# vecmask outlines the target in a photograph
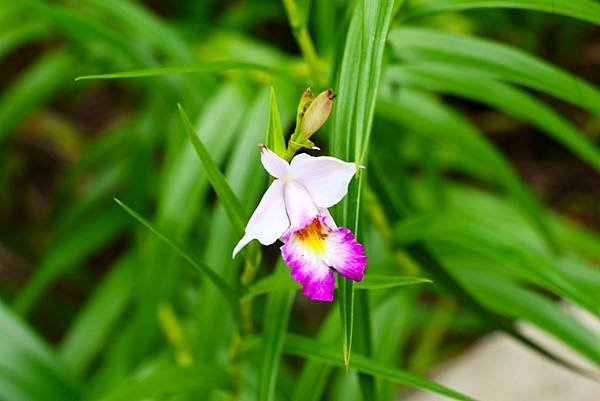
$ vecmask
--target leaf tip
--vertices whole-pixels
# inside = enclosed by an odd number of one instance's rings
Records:
[[[350,358],[351,352],[350,347],[346,344],[344,344],[343,349],[343,353],[344,365],[346,373],[347,373],[349,368],[350,362]]]

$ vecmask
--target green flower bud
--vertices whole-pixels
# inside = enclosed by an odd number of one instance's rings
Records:
[[[326,122],[330,114],[335,96],[332,89],[321,92],[315,99],[310,88],[307,88],[300,100],[297,109],[296,126],[294,132],[289,140],[285,156],[285,160],[290,160],[301,148],[312,149],[318,149],[313,142],[308,139]]]
[[[312,135],[323,125],[328,118],[331,112],[335,95],[332,89],[327,89],[319,94],[308,106],[302,118],[301,127],[301,131],[300,138],[307,139]]]
[[[313,100],[314,99],[312,91],[310,87],[305,90],[299,102],[297,110],[297,122],[300,122],[304,116],[305,113],[307,109]]]

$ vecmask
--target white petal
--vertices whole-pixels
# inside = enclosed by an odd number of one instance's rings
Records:
[[[337,229],[337,225],[335,222],[328,209],[319,207],[318,208],[319,215],[323,217],[323,221],[326,226],[330,229],[333,230]]]
[[[267,148],[263,145],[259,145],[260,150],[261,154],[261,161],[266,171],[272,176],[276,178],[284,178],[289,174],[290,168],[289,164],[272,151]]]
[[[347,193],[349,183],[356,171],[356,167],[354,163],[350,163],[331,157],[323,156],[317,157],[313,157],[306,154],[299,154],[291,162],[291,177],[296,180],[300,181],[308,191],[314,202],[318,207],[327,208],[337,204]]]
[[[318,210],[307,190],[302,184],[294,180],[288,180],[285,185],[284,195],[287,214],[290,220],[290,229],[295,230],[304,227],[312,222],[312,221],[318,214]]]
[[[248,243],[253,239],[257,239],[262,245],[269,245],[275,242],[289,228],[290,222],[286,212],[284,198],[284,182],[280,180],[275,180],[271,185],[263,196],[258,206],[249,220],[245,230],[245,234],[236,246],[233,252],[233,257]]]

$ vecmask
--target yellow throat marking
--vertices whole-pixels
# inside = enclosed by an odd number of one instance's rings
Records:
[[[325,252],[325,240],[328,234],[326,229],[318,218],[315,218],[312,223],[294,233],[297,237],[300,242],[313,253],[317,255],[322,256]]]

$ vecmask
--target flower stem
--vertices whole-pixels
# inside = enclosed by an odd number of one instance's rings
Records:
[[[305,23],[301,17],[295,0],[282,0],[283,4],[285,8],[292,31],[304,58],[308,64],[314,85],[325,86],[325,82],[323,76],[320,66],[320,60],[315,48],[312,40]]]

